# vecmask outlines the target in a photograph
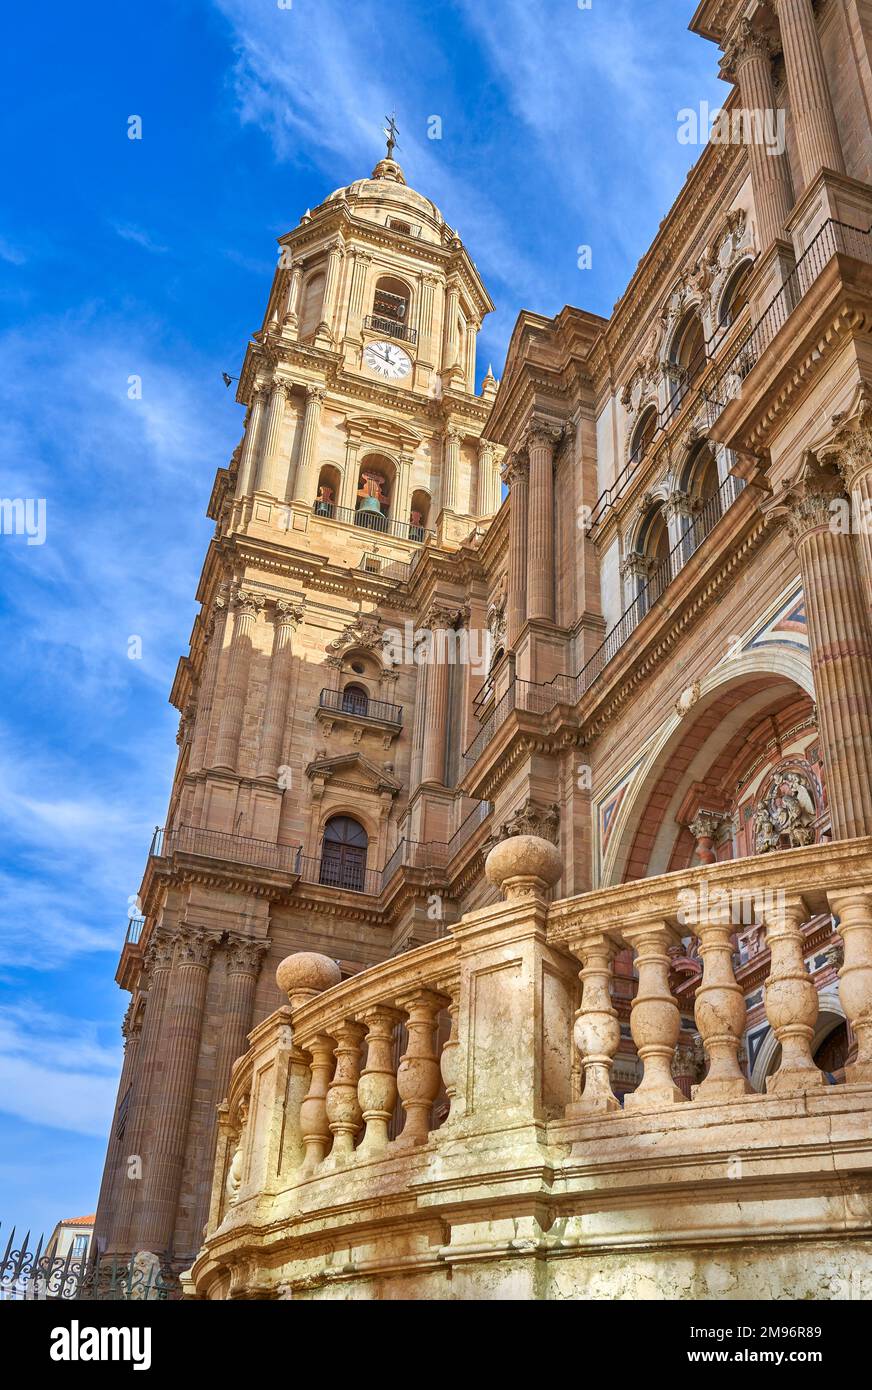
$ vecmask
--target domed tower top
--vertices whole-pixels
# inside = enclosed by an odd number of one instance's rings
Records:
[[[392,116],[385,130],[387,138],[387,154],[376,165],[368,179],[361,179],[334,191],[322,205],[326,210],[337,203],[344,203],[353,215],[434,244],[445,244],[453,235],[439,209],[432,201],[408,186],[403,169],[394,157],[396,141],[396,126]]]

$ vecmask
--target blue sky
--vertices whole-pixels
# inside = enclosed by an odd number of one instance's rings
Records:
[[[14,1220],[41,1229],[94,1208],[121,1057],[119,1026],[127,1000],[113,981],[131,895],[138,889],[152,827],[163,819],[174,761],[177,718],[166,697],[195,616],[194,591],[211,526],[204,514],[216,466],[225,464],[240,435],[242,414],[219,374],[238,371],[248,334],[259,328],[275,262],[275,239],[336,187],[368,174],[384,149],[379,127],[395,107],[407,181],[434,199],[467,244],[498,307],[481,332],[480,377],[491,359],[499,376],[513,321],[521,307],[554,314],[567,301],[607,315],[680,188],[696,152],[676,141],[678,109],[724,99],[713,47],[686,32],[691,0],[556,0],[296,0],[285,10],[274,0],[158,0],[147,6],[50,3],[18,9],[0,63],[4,94],[4,195],[0,209],[0,497],[46,498],[46,544],[0,534],[0,897],[0,1238]],[[577,247],[593,248],[593,269],[578,270]],[[142,117],[142,141],[126,138],[131,114]],[[431,115],[441,116],[443,139],[426,138]],[[142,378],[142,399],[127,399],[131,375]],[[142,659],[128,658],[131,637],[141,638]]]

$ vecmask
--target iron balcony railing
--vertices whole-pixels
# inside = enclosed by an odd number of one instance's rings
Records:
[[[318,517],[332,520],[396,538],[421,544],[435,534],[422,526],[393,519],[379,512],[341,507],[334,503],[318,500],[312,506],[313,514]]]
[[[401,867],[421,869],[446,868],[463,846],[492,813],[493,807],[489,801],[482,801],[474,808],[448,842],[419,842],[405,838],[401,839],[382,870],[381,879],[381,892],[385,889],[394,873]]]
[[[463,756],[464,770],[469,771],[514,709],[536,714],[547,714],[559,704],[574,705],[591,687],[668,586],[710,533],[744,488],[743,480],[729,476],[717,491],[686,524],[684,532],[669,554],[653,571],[632,602],[579,673],[575,675],[559,674],[547,683],[534,683],[515,678],[495,706]]]
[[[145,923],[145,917],[131,917],[128,922],[125,938],[125,945],[136,945],[140,940]]]
[[[374,554],[367,553],[362,556],[357,569],[364,573],[374,575],[401,583],[407,583],[411,573],[411,563],[406,561],[393,560]]]
[[[409,327],[393,319],[377,315],[367,315],[363,322],[363,328],[382,333],[394,339],[407,342],[413,345],[417,343],[417,330]]]
[[[354,691],[339,691],[331,689],[322,689],[319,698],[319,708],[395,726],[402,726],[402,706],[371,699]]]
[[[695,401],[702,406],[709,429],[713,426],[729,402],[738,395],[742,383],[764,351],[835,254],[841,254],[872,263],[872,231],[829,219],[823,225],[758,320],[732,332],[746,315],[738,314],[729,325],[720,325],[703,349],[685,369],[670,363],[667,370],[673,383],[666,403],[658,412],[656,427],[649,440],[635,449],[615,482],[601,494],[594,506],[590,526],[596,526],[608,508],[624,493],[644,458],[650,457],[662,434],[678,415],[686,402]]]
[[[217,859],[278,872],[294,873],[299,846],[277,844],[270,841],[236,835],[231,833],[185,826],[168,829],[156,828],[150,852],[153,857],[170,858],[175,852]]]
[[[381,871],[369,868],[350,860],[343,860],[326,857],[305,856],[300,853],[296,858],[296,871],[303,882],[377,897],[381,887]]]

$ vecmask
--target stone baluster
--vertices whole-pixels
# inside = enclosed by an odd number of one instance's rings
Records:
[[[428,989],[421,989],[398,1000],[398,1006],[407,1013],[408,1044],[397,1071],[397,1088],[405,1115],[404,1128],[394,1143],[399,1146],[412,1146],[424,1143],[428,1140],[432,1107],[439,1090],[440,1070],[435,1047],[435,1039],[437,1016],[446,1001],[443,997]]]
[[[755,139],[747,146],[760,250],[767,251],[774,241],[785,236],[785,228],[793,205],[792,186],[787,152],[778,150]],[[748,112],[774,113],[777,108],[771,65],[772,45],[769,37],[747,20],[742,20],[725,55],[721,74],[729,80],[733,76],[738,83],[744,110]]]
[[[302,1168],[305,1173],[311,1173],[325,1157],[330,1143],[331,1134],[327,1111],[327,1094],[334,1069],[334,1039],[325,1033],[317,1033],[310,1037],[301,1039],[300,1046],[310,1057],[311,1082],[300,1111],[300,1126],[305,1152]]]
[[[259,388],[255,391],[245,430],[237,479],[236,498],[240,499],[250,495],[254,488],[255,480],[257,451],[263,415],[268,393],[266,389]]]
[[[294,636],[303,617],[302,605],[279,599],[275,606],[275,627],[270,670],[261,729],[261,742],[258,756],[257,775],[264,778],[276,779],[282,752],[289,699]]]
[[[294,500],[310,506],[314,505],[317,481],[318,440],[323,402],[327,393],[324,388],[310,383],[306,388],[306,400],[295,485],[293,494]]]
[[[459,1042],[458,1021],[460,1001],[460,977],[459,972],[439,982],[439,991],[448,998],[449,1002],[447,1006],[450,1020],[450,1031],[448,1039],[444,1043],[440,1060],[440,1072],[445,1092],[448,1109],[446,1118],[443,1122],[443,1127],[452,1118],[459,1081]]]
[[[529,472],[526,456],[515,454],[505,461],[503,468],[503,477],[509,488],[510,498],[508,581],[506,609],[507,639],[510,647],[514,646],[527,618],[527,547]]]
[[[336,1065],[333,1078],[328,1088],[325,1107],[330,1133],[334,1135],[329,1164],[336,1166],[347,1163],[354,1151],[354,1142],[362,1126],[362,1110],[358,1100],[358,1087],[361,1065],[361,1045],[367,1028],[352,1020],[347,1020],[334,1027]]]
[[[766,940],[771,952],[770,973],[764,988],[765,1007],[767,1018],[782,1048],[781,1064],[777,1072],[766,1080],[767,1091],[775,1094],[804,1092],[821,1086],[825,1078],[812,1059],[811,1045],[818,1013],[817,991],[805,968],[802,925],[812,915],[801,898],[782,900],[766,911]]]
[[[282,437],[288,388],[288,383],[276,379],[271,387],[264,442],[257,479],[257,491],[265,493],[272,497],[284,499],[286,490],[286,477],[287,461],[282,452]]]
[[[357,1096],[366,1131],[357,1149],[358,1158],[375,1158],[383,1153],[388,1144],[389,1128],[398,1095],[394,1059],[394,1035],[396,1027],[403,1019],[400,1011],[387,1005],[379,1005],[370,1009],[360,1017],[366,1028],[366,1063],[358,1081]]]
[[[257,615],[264,605],[265,600],[261,595],[240,591],[233,597],[234,617],[233,632],[229,652],[223,700],[213,763],[213,767],[236,771],[239,757],[239,746],[248,688],[248,682],[252,651],[252,635]]]
[[[703,976],[695,997],[695,1019],[709,1063],[707,1074],[696,1090],[695,1097],[702,1101],[728,1100],[750,1093],[752,1089],[741,1070],[738,1059],[746,1023],[746,1009],[742,990],[736,980],[733,967],[732,924],[728,908],[722,915],[717,910],[707,913],[707,921],[694,924],[699,940],[699,954],[703,964]]]
[[[159,1253],[168,1252],[172,1246],[186,1147],[192,1097],[198,1062],[207,984],[212,955],[219,938],[198,929],[185,928],[179,931],[161,1028],[160,1081],[151,1135],[144,1157],[143,1177],[137,1212],[137,1247]]]
[[[612,1004],[610,991],[616,945],[608,936],[601,935],[584,940],[571,948],[580,959],[583,967],[579,973],[582,986],[581,1004],[575,1019],[573,1035],[583,1066],[583,1089],[580,1099],[567,1107],[567,1117],[572,1118],[591,1113],[602,1113],[620,1109],[620,1102],[612,1090],[611,1073],[614,1058],[620,1043],[620,1026],[617,1012]]]
[[[845,173],[845,165],[812,4],[812,0],[774,0],[780,27],[790,101],[790,117],[795,131],[800,163],[807,187],[822,169],[828,169],[841,174]]]
[[[528,429],[526,441],[529,460],[529,511],[527,527],[527,588],[526,615],[528,620],[554,621],[554,493],[553,488],[554,452],[562,431],[545,421],[534,418]]]
[[[846,1080],[851,1083],[872,1084],[872,899],[867,891],[857,890],[829,893],[830,908],[839,916],[839,931],[844,944],[844,961],[839,973],[839,992],[842,1005],[859,1044],[855,1062],[846,1068]]]
[[[671,1072],[671,1065],[680,1030],[680,1012],[669,986],[669,946],[680,941],[680,934],[666,924],[651,924],[623,931],[624,940],[637,952],[638,990],[631,1007],[631,1033],[644,1068],[642,1081],[637,1089],[624,1098],[625,1109],[659,1109],[687,1099],[675,1084]]]

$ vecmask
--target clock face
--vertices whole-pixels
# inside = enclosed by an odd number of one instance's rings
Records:
[[[366,346],[363,356],[365,363],[383,378],[390,381],[396,381],[405,377],[411,370],[412,364],[410,359],[403,349],[393,343],[385,341],[377,341]]]

